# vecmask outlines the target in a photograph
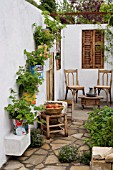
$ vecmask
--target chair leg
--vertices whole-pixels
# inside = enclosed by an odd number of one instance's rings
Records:
[[[111,89],[109,90],[110,100],[110,105],[112,103],[111,96]]]
[[[78,92],[78,91],[76,91],[76,102],[77,104]]]
[[[105,90],[106,96],[107,106],[108,104],[108,90]]]
[[[101,88],[100,90],[98,87],[98,95],[100,95]]]
[[[67,98],[68,89],[66,88],[65,101]]]
[[[85,90],[83,88],[82,92],[84,96],[85,94]]]

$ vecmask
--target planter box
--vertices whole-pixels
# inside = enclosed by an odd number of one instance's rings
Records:
[[[28,147],[30,144],[30,133],[26,134],[28,135],[19,136],[15,135],[12,133],[8,134],[7,137],[6,135],[4,140],[5,144],[5,154],[8,155],[21,156]]]

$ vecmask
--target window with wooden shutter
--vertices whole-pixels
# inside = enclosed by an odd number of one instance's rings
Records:
[[[104,68],[104,47],[103,49],[104,43],[104,35],[102,31],[98,30],[86,30],[82,31],[82,68],[90,69],[95,68],[93,69],[98,68]]]

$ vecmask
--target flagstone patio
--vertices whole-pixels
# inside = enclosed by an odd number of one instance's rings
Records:
[[[80,152],[83,152],[89,149],[87,145],[84,142],[84,141],[88,136],[88,134],[86,130],[83,126],[88,117],[88,114],[86,114],[92,110],[92,107],[86,107],[83,111],[80,104],[78,103],[79,104],[75,104],[75,107],[73,115],[74,119],[71,121],[72,120],[68,119],[68,137],[64,137],[63,133],[52,134],[51,138],[48,141],[46,138],[46,142],[39,148],[28,148],[22,156],[18,157],[11,157],[8,161],[2,168],[2,170],[48,170],[90,170],[90,167],[88,166],[83,165],[79,163],[60,163],[58,159],[58,154],[59,148],[65,145],[71,144],[75,145],[80,148],[79,149]],[[106,105],[106,103],[101,103],[101,107],[104,105]]]

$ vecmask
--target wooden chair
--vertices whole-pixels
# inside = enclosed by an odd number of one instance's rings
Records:
[[[84,87],[85,86],[81,86],[79,85],[78,76],[78,69],[73,70],[75,69],[70,69],[68,70],[64,70],[65,79],[66,89],[65,99],[66,101],[67,97],[68,90],[71,90],[73,97],[73,101],[74,99],[75,94],[76,96],[76,102],[77,104],[78,91],[81,90],[82,90],[82,92],[85,96]]]
[[[111,99],[111,93],[112,79],[112,72],[113,70],[98,70],[98,77],[97,84],[98,85],[94,86],[94,90],[95,94],[97,89],[98,92],[98,95],[100,95],[101,90],[104,90],[106,94],[106,100],[108,105],[108,93],[110,97],[110,104],[112,102]]]

